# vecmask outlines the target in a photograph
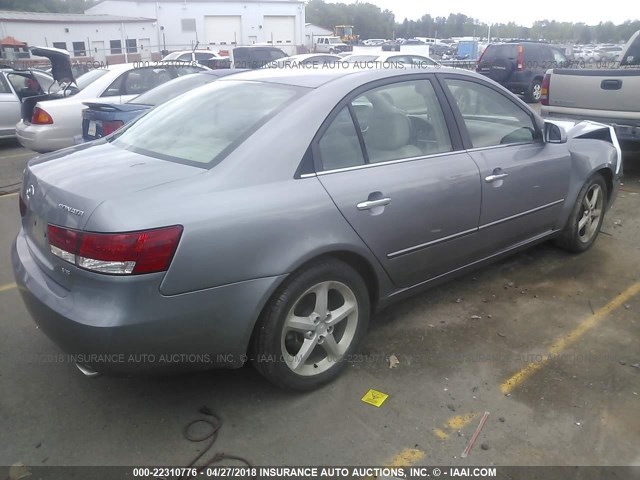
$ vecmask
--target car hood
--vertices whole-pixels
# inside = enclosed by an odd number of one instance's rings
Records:
[[[59,84],[66,83],[75,82],[71,67],[70,54],[66,51],[61,49],[46,47],[32,47],[30,50],[33,55],[38,56],[45,57],[49,59],[52,65],[52,69],[51,73],[53,77]]]
[[[615,149],[617,153],[617,161],[615,171],[616,174],[620,173],[622,162],[622,151],[615,130],[613,126],[597,122],[591,121],[554,120],[550,119],[545,119],[546,122],[555,124],[564,129],[567,135],[567,140],[578,139],[586,139],[601,140],[611,144]]]

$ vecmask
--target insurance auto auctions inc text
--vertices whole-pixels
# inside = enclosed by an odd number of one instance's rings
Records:
[[[496,477],[496,468],[478,467],[468,467],[460,468],[444,467],[440,468],[436,467],[259,467],[259,477],[266,477],[289,478],[293,477],[304,478],[362,478],[385,477],[408,478],[422,478],[443,476],[448,477]]]

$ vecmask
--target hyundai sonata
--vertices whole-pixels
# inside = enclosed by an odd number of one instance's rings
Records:
[[[105,139],[34,158],[26,168],[20,198],[22,226],[11,252],[15,276],[28,310],[42,330],[88,372],[134,372],[176,368],[239,367],[248,359],[272,382],[291,389],[312,389],[336,377],[366,332],[371,313],[393,301],[538,242],[552,239],[571,252],[583,252],[595,242],[606,210],[615,199],[622,161],[614,132],[604,125],[546,123],[520,100],[495,83],[474,73],[452,70],[394,70],[324,69],[305,71],[266,69],[223,78],[164,103]]]

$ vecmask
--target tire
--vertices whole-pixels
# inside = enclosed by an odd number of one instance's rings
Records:
[[[291,275],[272,297],[263,312],[252,337],[251,360],[258,372],[275,385],[286,389],[304,391],[315,389],[337,377],[346,364],[345,360],[354,350],[367,331],[370,314],[370,300],[367,287],[361,276],[349,265],[335,259],[322,259]]]
[[[607,189],[606,183],[601,174],[595,174],[585,184],[582,188],[578,196],[571,214],[566,225],[556,243],[562,248],[574,253],[581,253],[589,249],[595,241],[601,228],[606,209]],[[594,205],[593,198],[594,192],[598,192]],[[598,215],[593,214],[599,211]]]
[[[525,94],[525,100],[529,103],[539,103],[541,96],[541,88],[542,84],[539,79],[534,79],[529,89]]]
[[[335,50],[336,49],[330,49],[329,52],[329,54],[334,54],[336,53]]]

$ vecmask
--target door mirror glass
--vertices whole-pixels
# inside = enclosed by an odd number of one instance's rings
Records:
[[[566,133],[563,128],[554,123],[546,121],[544,125],[544,141],[547,143],[566,143],[567,139]]]

